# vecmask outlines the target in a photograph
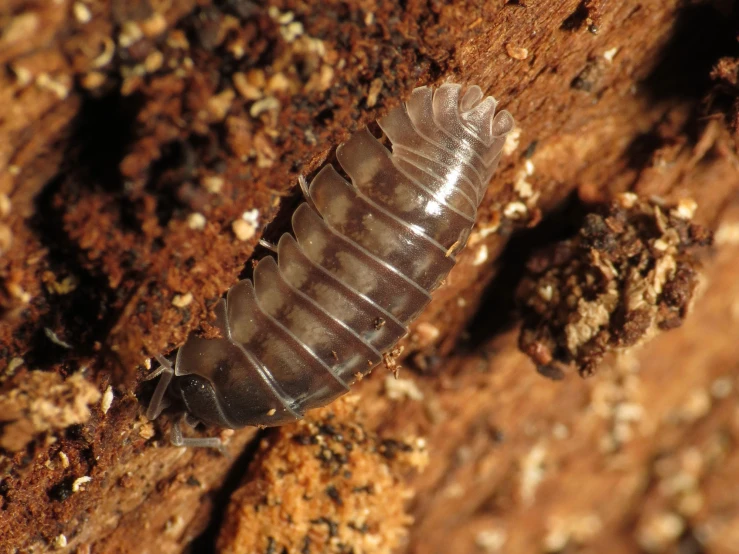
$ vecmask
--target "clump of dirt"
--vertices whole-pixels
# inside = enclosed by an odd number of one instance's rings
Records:
[[[691,222],[696,206],[692,200],[683,200],[673,206],[667,206],[655,200],[644,200],[631,193],[623,193],[610,203],[602,205],[586,216],[578,235],[532,256],[527,265],[527,271],[517,290],[517,300],[523,310],[524,322],[519,339],[519,347],[536,363],[539,373],[560,380],[566,372],[575,369],[583,376],[591,375],[608,351],[631,347],[648,339],[659,330],[669,330],[681,325],[698,283],[699,268],[695,253],[697,247],[709,245],[712,239],[710,232]]]
[[[0,394],[0,448],[13,452],[20,450],[26,446],[37,434],[51,430],[58,430],[88,421],[91,415],[89,406],[100,399],[100,393],[94,385],[85,379],[82,373],[75,373],[65,380],[59,374],[39,371],[30,371],[17,387],[5,394]]]
[[[311,414],[307,419],[294,426],[283,427],[263,443],[244,486],[233,494],[218,543],[218,551],[230,554],[258,552],[304,552],[341,553],[353,551],[369,554],[389,554],[405,542],[412,519],[404,507],[413,493],[400,477],[403,473],[424,469],[428,460],[422,439],[391,440],[379,437],[365,429],[357,405],[357,397],[349,396]]]

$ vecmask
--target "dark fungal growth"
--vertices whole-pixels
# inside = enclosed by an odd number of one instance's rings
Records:
[[[627,192],[608,204],[602,205],[587,215],[577,235],[533,256],[527,264],[527,271],[517,290],[517,301],[523,311],[524,321],[518,345],[535,363],[539,373],[560,380],[566,372],[575,369],[583,376],[591,375],[607,352],[633,346],[650,338],[659,330],[669,330],[682,324],[699,280],[698,263],[693,251],[712,242],[710,232],[691,222],[696,206],[692,200],[684,200],[673,206],[666,206],[659,202],[644,200]]]

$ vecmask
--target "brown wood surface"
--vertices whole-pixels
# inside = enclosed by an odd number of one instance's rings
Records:
[[[739,552],[739,210],[737,13],[732,1],[626,0],[363,1],[283,2],[134,0],[34,2],[11,0],[0,6],[0,417],[0,552],[212,552],[299,552],[528,553],[537,552]],[[290,428],[277,431],[240,430],[228,438],[231,455],[168,447],[168,420],[145,421],[139,400],[152,390],[141,382],[146,358],[178,347],[192,330],[207,330],[208,309],[241,275],[260,236],[278,237],[299,199],[297,176],[312,173],[349,134],[400,103],[415,86],[450,81],[480,85],[514,115],[519,128],[482,205],[475,234],[455,270],[405,340],[400,382],[380,369],[356,388],[358,414],[338,406],[333,417],[368,434],[345,464],[362,464],[354,479],[378,477],[371,501],[372,536],[352,544],[326,538],[327,522],[307,516],[332,504],[305,494],[322,478]],[[607,356],[594,378],[549,382],[517,348],[518,322],[512,299],[524,263],[534,249],[574,231],[567,211],[624,191],[672,200],[690,196],[699,204],[695,220],[717,233],[714,246],[703,254],[703,282],[686,323],[625,354]],[[359,529],[357,511],[333,509],[341,533]],[[304,499],[254,515],[261,499]],[[420,450],[404,467],[392,450],[407,445]],[[258,217],[254,230],[237,223],[246,211]],[[295,480],[274,480],[286,466]]]

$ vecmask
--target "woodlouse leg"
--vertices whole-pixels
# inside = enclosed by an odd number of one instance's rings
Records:
[[[172,427],[171,438],[171,442],[173,446],[198,447],[214,448],[218,450],[227,457],[228,453],[221,439],[217,437],[184,437],[182,433],[181,423],[184,422],[190,426],[194,422],[188,418],[188,414],[183,414],[182,418],[174,423]]]
[[[148,407],[146,413],[147,418],[151,420],[156,419],[167,405],[165,394],[168,387],[174,375],[174,370],[170,362],[164,356],[159,355],[155,356],[161,367],[155,371],[155,375],[162,375],[155,390]]]
[[[162,374],[165,370],[165,366],[162,366],[160,363],[160,367],[159,367],[150,373],[145,377],[141,380],[145,382],[152,380],[156,378]]]

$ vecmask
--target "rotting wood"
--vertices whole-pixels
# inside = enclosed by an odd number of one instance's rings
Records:
[[[0,275],[2,391],[8,392],[38,368],[67,376],[86,366],[86,377],[102,391],[112,384],[116,397],[106,414],[95,406],[88,420],[51,437],[40,435],[21,452],[0,458],[0,549],[41,552],[56,544],[99,552],[131,551],[181,552],[223,507],[225,496],[207,496],[248,461],[250,449],[238,463],[206,452],[159,448],[167,430],[144,421],[134,391],[146,356],[180,345],[189,331],[201,325],[213,301],[235,281],[266,223],[279,232],[293,200],[298,172],[311,173],[347,134],[400,102],[415,85],[447,80],[478,83],[515,115],[521,129],[517,145],[503,161],[480,216],[478,235],[418,325],[429,324],[441,332],[435,342],[411,353],[429,369],[426,378],[403,369],[400,377],[418,380],[423,401],[389,401],[384,392],[384,374],[364,380],[361,403],[382,433],[427,435],[431,465],[416,481],[410,552],[488,552],[503,541],[507,553],[584,542],[600,552],[625,552],[641,546],[694,539],[722,501],[722,484],[737,480],[734,450],[719,458],[715,474],[698,478],[707,516],[676,513],[680,498],[663,498],[655,491],[664,474],[647,465],[655,453],[675,457],[684,443],[701,447],[734,419],[735,392],[718,400],[711,391],[737,371],[735,342],[715,338],[736,331],[733,232],[739,215],[724,211],[738,191],[731,63],[719,69],[720,89],[708,81],[713,63],[731,54],[736,35],[723,3],[564,1],[432,2],[325,2],[319,10],[288,0],[268,11],[247,2],[225,2],[222,9],[178,1],[161,14],[146,1],[44,4],[14,0],[0,11],[0,105],[6,113],[0,121]],[[537,231],[519,231],[537,217],[512,220],[527,184],[537,194],[543,230],[557,221],[549,215],[575,193],[588,200],[627,190],[670,198],[692,196],[698,203],[696,219],[724,237],[707,269],[709,288],[683,327],[645,346],[641,359],[642,400],[658,430],[624,446],[624,422],[594,401],[596,388],[628,381],[628,371],[604,367],[599,377],[558,386],[540,378],[516,350],[510,326],[511,286],[523,254],[504,249],[508,238],[531,249]],[[258,233],[241,243],[230,229],[246,213],[258,213]],[[601,441],[627,453],[623,474],[603,474],[602,467],[625,459],[602,454]],[[707,391],[715,408],[700,416],[701,400],[689,397],[692,388]],[[254,429],[232,436],[233,453],[253,441]],[[716,530],[711,545],[732,544],[729,527]],[[683,533],[675,538],[652,533],[678,522]],[[675,428],[671,412],[699,413]],[[455,349],[466,328],[475,344]],[[606,503],[609,511],[590,517],[589,507]],[[610,504],[616,482],[630,485]],[[45,328],[73,349],[50,343]],[[516,467],[529,469],[522,489]],[[196,544],[202,548],[214,534],[204,534]],[[192,294],[186,307],[173,300]],[[633,506],[648,505],[638,519]]]

